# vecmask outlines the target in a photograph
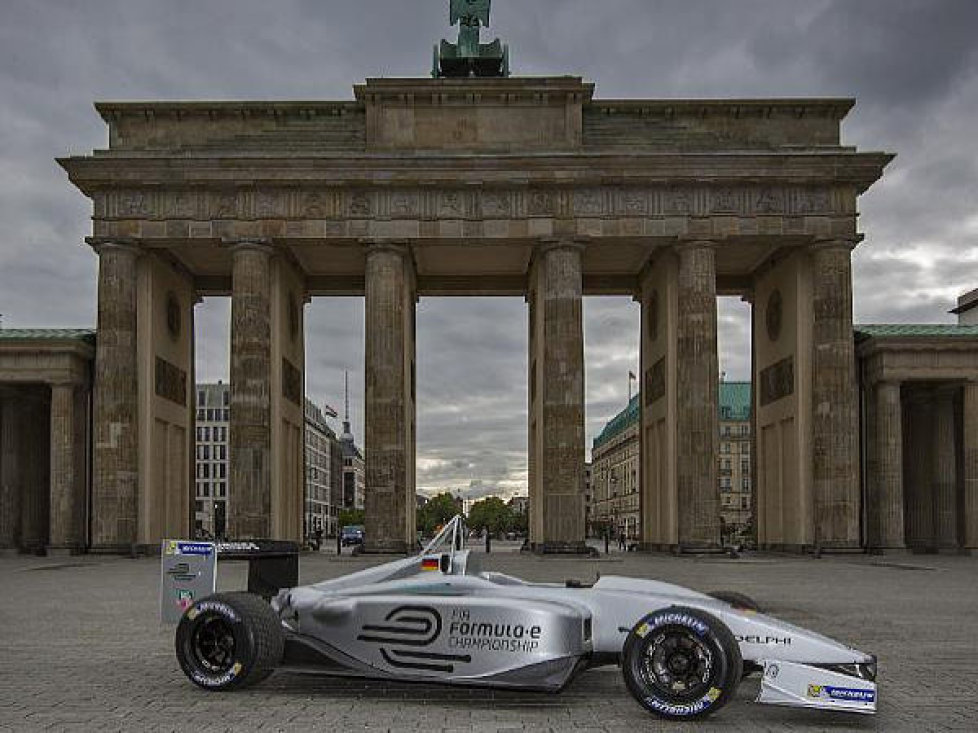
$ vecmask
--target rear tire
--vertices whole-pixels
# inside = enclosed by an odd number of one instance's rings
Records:
[[[268,604],[258,596],[242,592],[216,594],[199,600],[188,609],[178,625],[175,644],[177,658],[182,669],[189,679],[202,688],[215,691],[223,691],[243,688],[257,683],[268,677],[282,660],[285,640],[280,620]]]
[[[719,710],[735,693],[741,677],[743,663],[738,644],[728,628],[717,617],[693,608],[674,606],[659,610],[643,618],[631,631],[625,642],[622,663],[624,679],[629,690],[639,703],[654,715],[671,720],[686,720],[702,718]]]

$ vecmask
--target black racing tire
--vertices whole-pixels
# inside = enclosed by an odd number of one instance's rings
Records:
[[[724,590],[719,590],[706,593],[711,597],[728,603],[736,609],[762,613],[761,607],[750,597],[745,594],[736,591]]]
[[[626,639],[622,660],[623,675],[629,691],[642,706],[659,717],[671,720],[689,720],[703,718],[716,712],[733,697],[741,678],[743,663],[738,643],[730,631],[719,619],[701,610],[673,605],[650,614],[636,624]]]
[[[189,679],[202,688],[213,691],[226,691],[240,689],[257,683],[268,677],[283,658],[285,641],[280,619],[261,597],[246,592],[217,593],[197,601],[186,611],[177,628],[175,644],[177,658],[182,669]]]

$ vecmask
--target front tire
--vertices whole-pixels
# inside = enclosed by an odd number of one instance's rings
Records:
[[[643,618],[631,631],[625,642],[622,664],[624,679],[630,692],[642,706],[659,717],[672,720],[685,720],[702,718],[719,710],[733,695],[740,681],[743,665],[739,646],[729,629],[716,617],[697,609],[675,606],[659,610]]]
[[[177,658],[182,669],[189,679],[202,688],[215,691],[239,689],[260,682],[269,676],[282,659],[284,651],[284,636],[279,618],[265,601],[256,595],[242,592],[216,594],[199,600],[188,609],[178,625],[175,644]]]

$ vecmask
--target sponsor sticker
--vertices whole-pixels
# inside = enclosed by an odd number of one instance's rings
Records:
[[[208,556],[214,551],[214,547],[209,543],[183,542],[176,542],[177,547],[176,552],[167,554],[191,555]]]
[[[851,688],[822,685],[809,684],[807,693],[809,698],[852,702],[869,703],[875,702],[875,691],[861,688]]]

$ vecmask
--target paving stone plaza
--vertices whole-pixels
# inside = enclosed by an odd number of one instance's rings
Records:
[[[978,632],[978,570],[972,558],[942,555],[893,557],[839,556],[816,559],[795,556],[747,555],[739,559],[615,554],[595,560],[545,559],[521,555],[504,546],[483,561],[483,566],[535,580],[593,579],[597,573],[668,579],[701,590],[726,588],[748,593],[773,614],[880,655],[880,705],[875,718],[752,705],[759,681],[750,678],[740,686],[736,700],[699,726],[664,723],[651,717],[629,696],[617,667],[585,672],[560,695],[462,689],[327,678],[280,673],[255,688],[240,693],[212,694],[192,686],[180,671],[174,655],[172,629],[158,624],[159,560],[100,557],[60,558],[0,557],[0,731],[67,730],[419,730],[426,731],[587,730],[591,731],[680,730],[770,731],[790,730],[973,731],[978,717],[978,672],[975,668]],[[306,583],[351,572],[378,560],[304,554],[300,581]],[[218,581],[225,589],[245,586],[245,565],[226,565]]]

